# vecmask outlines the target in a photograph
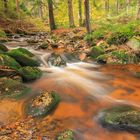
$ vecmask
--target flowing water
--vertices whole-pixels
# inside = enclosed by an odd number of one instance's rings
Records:
[[[120,66],[106,66],[108,65],[101,66],[95,63],[75,62],[77,63],[67,63],[67,67],[63,68],[57,67],[48,67],[47,61],[46,61],[50,53],[42,51],[37,51],[29,49],[38,56],[42,63],[41,68],[44,72],[43,76],[38,80],[32,83],[28,83],[35,93],[39,90],[56,91],[61,97],[61,101],[55,111],[48,116],[44,118],[39,118],[36,120],[39,128],[40,135],[45,136],[47,133],[47,131],[51,131],[53,136],[53,131],[60,131],[66,129],[72,129],[76,134],[78,140],[140,140],[140,136],[137,134],[133,134],[126,132],[120,132],[110,131],[102,127],[98,122],[98,115],[99,111],[111,106],[118,104],[131,104],[140,107],[140,88],[139,79],[135,78],[131,73],[126,70],[122,70]],[[33,97],[30,96],[25,99],[19,101],[7,100],[0,101],[0,123],[10,123],[20,119],[24,118],[24,107],[26,103]],[[52,120],[56,120],[51,127],[47,129],[44,125],[45,122],[47,126],[47,119]],[[15,42],[15,46],[19,46],[20,43]],[[22,46],[26,47],[26,43]],[[8,45],[12,44],[11,41]]]

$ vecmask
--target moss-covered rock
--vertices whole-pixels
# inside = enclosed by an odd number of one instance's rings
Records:
[[[26,49],[24,48],[20,48],[16,49],[16,50],[23,53],[24,54],[29,56],[30,57],[34,57],[35,55]]]
[[[130,39],[127,43],[127,45],[131,48],[136,51],[139,51],[140,49],[140,38],[134,37]]]
[[[0,54],[0,65],[5,66],[7,66],[14,69],[19,69],[21,67],[19,63],[11,57],[7,55],[3,54]]]
[[[8,49],[4,44],[0,43],[0,50],[4,52],[7,52],[8,50]]]
[[[28,54],[26,49],[26,51],[22,49],[23,50],[19,49],[14,49],[10,51],[7,53],[7,54],[12,57],[22,65],[25,66],[39,66],[40,64],[38,60],[34,57],[30,57],[31,54],[28,52]]]
[[[26,94],[28,94],[30,90],[31,89],[25,86],[25,85],[20,82],[16,80],[12,80],[14,79],[3,77],[5,78],[0,78],[0,88],[1,86],[0,91],[0,98],[6,98],[4,97],[13,98],[19,98]]]
[[[27,108],[27,114],[36,117],[34,116],[46,115],[54,109],[57,105],[59,103],[60,97],[54,92],[48,93],[50,92],[46,92],[42,93],[43,94],[37,96],[33,99],[31,103]]]
[[[96,59],[97,57],[104,54],[104,49],[102,47],[98,46],[94,46],[93,48],[92,46],[91,54],[90,54],[92,58]]]
[[[99,116],[100,116],[99,119],[100,123],[105,127],[109,128],[110,129],[119,130],[123,130],[127,131],[136,132],[136,131],[140,132],[140,109],[136,108],[132,106],[122,105],[118,106],[112,107],[101,112]]]
[[[71,130],[66,130],[64,131],[57,136],[56,140],[74,140],[74,132]]]
[[[40,69],[35,67],[25,66],[27,67],[23,67],[18,70],[18,71],[21,75],[22,76],[24,81],[30,81],[35,80],[41,77],[42,73]]]
[[[40,44],[38,48],[41,49],[47,49],[48,47],[48,43],[47,42],[43,42],[41,45]]]

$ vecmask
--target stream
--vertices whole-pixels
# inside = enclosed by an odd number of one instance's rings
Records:
[[[18,120],[26,118],[24,108],[27,102],[32,99],[31,95],[36,94],[39,90],[56,91],[60,95],[61,99],[60,103],[55,110],[48,116],[35,119],[36,125],[38,125],[38,133],[45,138],[41,140],[47,140],[54,139],[54,134],[62,130],[68,129],[72,129],[75,133],[78,140],[140,140],[140,135],[126,132],[124,131],[110,131],[104,128],[99,124],[98,119],[98,115],[99,111],[111,106],[118,104],[128,104],[140,107],[140,88],[139,79],[133,76],[129,71],[121,69],[121,66],[103,65],[96,64],[95,62],[71,62],[73,63],[68,62],[66,67],[63,68],[59,67],[48,66],[47,59],[51,52],[49,52],[42,50],[36,50],[32,49],[32,47],[28,45],[24,38],[20,38],[20,39],[8,42],[5,44],[10,48],[23,47],[28,49],[38,57],[42,63],[40,69],[45,72],[40,79],[35,81],[31,83],[27,83],[33,90],[30,96],[27,96],[23,99],[18,101],[12,100],[4,99],[0,101],[0,124],[7,124],[15,122]],[[49,135],[50,139],[46,137]],[[130,66],[134,67],[135,70],[135,66]]]

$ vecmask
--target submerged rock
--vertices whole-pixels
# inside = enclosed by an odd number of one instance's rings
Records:
[[[0,54],[0,65],[5,66],[7,66],[14,69],[19,69],[21,66],[20,65],[16,60],[9,56],[4,54]]]
[[[50,54],[52,55],[48,58],[48,64],[51,66],[66,66],[66,62],[61,56],[61,55],[53,53],[54,54]]]
[[[122,105],[118,106],[116,106],[105,110],[100,113],[99,118],[100,123],[105,127],[110,128],[108,129],[119,130],[123,130],[133,132],[140,132],[140,109],[136,108],[132,106]]]
[[[55,139],[58,140],[74,140],[74,132],[71,130],[66,130],[64,131],[58,135],[59,136]]]
[[[54,109],[57,105],[59,103],[60,97],[54,92],[48,93],[50,92],[46,92],[42,93],[43,94],[37,96],[33,99],[31,103],[27,108],[27,114],[36,117],[34,116],[46,115]]]
[[[31,88],[26,87],[25,85],[20,82],[16,80],[12,80],[14,79],[3,77],[5,78],[0,78],[0,88],[1,86],[0,91],[0,98],[6,98],[4,97],[15,98],[19,98],[24,95],[28,93],[29,93],[30,89]]]
[[[30,56],[33,56],[32,53],[31,53],[28,51],[24,49],[18,48],[20,49],[14,49],[8,52],[7,54],[12,57],[22,65],[25,66],[39,66],[40,64],[38,60],[35,58]]]
[[[42,73],[40,69],[35,67],[25,66],[27,67],[23,67],[18,70],[22,77],[24,81],[30,81],[35,80],[41,77]]]

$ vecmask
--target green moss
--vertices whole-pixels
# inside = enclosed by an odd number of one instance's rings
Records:
[[[39,61],[35,58],[29,56],[29,51],[27,54],[27,51],[26,51],[22,49],[23,50],[19,49],[14,49],[10,51],[7,53],[7,54],[12,57],[22,65],[25,66],[39,66],[40,65]]]
[[[27,114],[30,115],[35,116],[33,117],[42,116],[48,115],[52,110],[53,112],[53,110],[57,105],[59,103],[60,99],[59,95],[55,92],[54,92],[49,93],[49,96],[47,91],[47,96],[48,96],[47,98],[51,99],[51,102],[49,104],[45,105],[48,99],[46,99],[45,95],[46,93],[44,93],[35,97],[31,104],[27,106]],[[37,102],[37,105],[33,105],[33,101],[37,99],[38,98],[40,99],[35,102]],[[38,104],[41,103],[41,106],[39,105]],[[45,99],[45,100],[43,99],[44,97]]]
[[[64,132],[60,133],[60,135],[55,139],[58,140],[74,140],[74,132],[71,130],[65,130]]]
[[[123,64],[134,63],[138,63],[139,62],[139,58],[134,54],[128,54],[127,52],[123,51],[115,51],[110,54],[113,56],[114,56],[119,60],[121,60],[119,61]]]
[[[104,110],[102,113],[100,120],[103,126],[114,129],[130,131],[140,131],[140,111],[136,108],[130,106],[124,105],[119,105],[121,106],[117,106]]]
[[[3,54],[0,54],[0,65],[5,66],[7,66],[14,69],[19,69],[21,67],[20,64],[11,57],[7,55]]]
[[[95,59],[96,58],[101,55],[104,54],[104,49],[102,47],[98,46],[93,46],[95,47],[92,47],[91,53],[91,57]]]
[[[18,70],[21,75],[22,76],[24,81],[30,81],[35,80],[41,77],[42,73],[40,69],[33,67],[26,66],[28,67],[23,67]]]
[[[6,37],[6,33],[0,29],[0,37]]]
[[[19,49],[15,49],[18,51],[30,57],[36,56],[35,55],[26,49],[24,48],[17,48]]]
[[[30,89],[30,88],[27,87],[20,82],[9,78],[0,78],[0,88],[1,86],[0,91],[0,98],[16,98],[16,99],[20,98],[24,95],[28,93],[29,93]]]
[[[47,49],[48,48],[48,44],[49,43],[45,42],[43,43],[38,47],[42,49]]]

